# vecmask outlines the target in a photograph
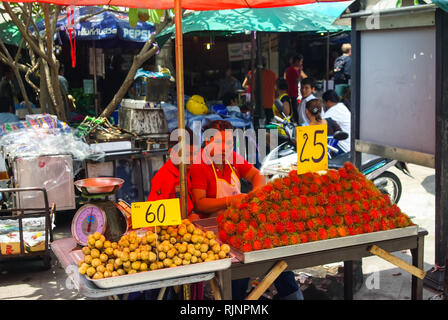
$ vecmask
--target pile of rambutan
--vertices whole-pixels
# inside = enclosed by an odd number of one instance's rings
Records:
[[[296,171],[291,171],[288,176],[280,178],[252,191],[240,202],[233,202],[229,208],[217,218],[219,239],[237,249],[245,252],[328,239],[405,227],[413,225],[409,217],[400,210],[397,205],[391,203],[388,195],[383,194],[351,163],[347,162],[343,167],[337,170],[330,168],[324,176],[317,173],[306,173],[299,176]]]

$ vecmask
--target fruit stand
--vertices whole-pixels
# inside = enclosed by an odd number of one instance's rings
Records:
[[[343,168],[329,170],[324,173],[307,173],[299,175],[294,171],[250,192],[241,202],[233,202],[227,210],[215,218],[202,219],[191,222],[185,219],[174,225],[164,225],[137,229],[127,228],[127,232],[112,235],[97,228],[101,217],[86,218],[80,230],[86,234],[82,241],[78,237],[54,241],[51,248],[81,293],[87,297],[101,297],[212,280],[215,299],[231,299],[232,280],[267,275],[250,294],[246,299],[257,300],[283,271],[344,261],[344,277],[345,299],[353,299],[353,278],[352,261],[375,254],[412,274],[412,299],[421,299],[423,292],[423,259],[424,241],[427,231],[417,226],[350,163],[346,163]],[[154,212],[149,210],[155,202],[147,203],[145,221],[159,219],[163,212],[163,222],[170,209],[159,210],[163,204]],[[412,266],[387,252],[410,249],[412,256]],[[132,224],[137,227],[137,219],[132,217]],[[131,210],[130,215],[137,214]]]

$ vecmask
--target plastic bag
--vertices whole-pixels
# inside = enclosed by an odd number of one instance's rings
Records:
[[[40,129],[35,128],[31,129],[26,129],[16,130],[3,135],[0,139],[0,146],[4,147],[5,152],[10,158],[21,157],[36,157],[46,155],[71,154],[74,160],[81,161],[88,159],[96,161],[100,161],[104,159],[105,153],[96,151],[82,139],[76,136],[74,132],[63,129],[56,128],[48,129]]]

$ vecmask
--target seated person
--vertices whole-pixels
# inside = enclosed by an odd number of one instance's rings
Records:
[[[299,125],[305,125],[309,123],[309,119],[307,118],[306,113],[305,111],[307,102],[311,100],[317,98],[314,96],[315,90],[315,83],[313,79],[309,78],[306,78],[301,81],[301,85],[300,89],[302,97],[299,105],[298,108]],[[324,113],[322,109],[322,113],[321,115],[323,119],[323,117]]]
[[[240,108],[238,105],[238,95],[235,93],[226,93],[223,98],[223,103],[226,107],[229,113],[230,112],[234,111],[238,112],[241,112]]]
[[[246,195],[241,193],[241,184],[240,179],[244,179],[252,183],[253,188],[257,188],[265,184],[265,178],[255,167],[239,155],[233,151],[233,127],[229,122],[221,120],[217,120],[211,122],[206,128],[212,131],[205,131],[204,136],[206,140],[206,145],[203,149],[190,170],[192,182],[192,194],[195,211],[211,216],[216,216],[221,212],[228,208],[233,201],[238,201],[243,199]],[[303,298],[292,271],[283,272],[274,282],[279,294],[280,299],[295,300],[302,300]],[[234,300],[241,300],[245,298],[249,282],[249,278],[232,280],[232,296]]]
[[[173,137],[173,133],[177,130],[176,129],[172,131],[169,144],[170,148],[169,153],[171,158],[161,167],[153,178],[151,184],[151,191],[148,197],[147,201],[154,201],[164,199],[180,198],[180,175],[179,170],[180,158],[178,152],[179,148],[177,139]],[[199,147],[193,145],[193,133],[190,128],[185,128],[186,150],[185,164],[187,172],[187,189],[188,199],[187,197],[189,219],[194,218],[193,212],[193,203],[191,197],[191,182],[189,169],[197,152],[199,151]]]
[[[283,109],[281,110],[280,110],[278,105],[274,104],[272,108],[274,116],[277,116],[283,119],[284,119],[283,113],[289,121],[291,118],[290,113],[291,115],[291,99],[287,93],[288,87],[286,80],[282,78],[278,78],[276,81],[275,92],[276,90],[276,100],[279,100],[282,104]]]
[[[181,134],[174,129],[171,133],[169,145],[170,149],[169,151],[170,159],[161,167],[152,180],[151,192],[148,197],[147,201],[153,201],[165,199],[180,198],[180,175],[179,170],[180,158],[178,152],[178,142],[177,137]],[[194,135],[190,128],[185,128],[186,154],[185,164],[187,172],[187,195],[188,217],[191,221],[199,218],[199,216],[193,213],[193,204],[191,198],[191,182],[189,168],[193,162],[194,156],[199,152],[199,147],[194,145]],[[191,290],[194,290],[198,299],[203,299],[204,286],[202,282],[191,285]],[[154,289],[145,291],[145,298],[148,300],[153,300],[157,299],[160,289]],[[169,300],[174,300],[176,295],[171,287],[170,287],[167,294]]]
[[[341,128],[344,132],[348,133],[349,137],[345,140],[339,141],[338,146],[343,152],[350,152],[351,148],[351,112],[344,103],[340,102],[339,97],[334,90],[328,90],[323,94],[322,99],[324,104],[325,110],[325,118],[330,118],[337,122]]]
[[[322,101],[319,99],[313,99],[308,101],[306,105],[306,110],[305,108],[306,115],[309,120],[308,125],[318,125],[327,124],[327,135],[332,135],[336,132],[342,130],[338,123],[334,120],[332,118],[328,118],[322,119],[321,115],[322,111]]]

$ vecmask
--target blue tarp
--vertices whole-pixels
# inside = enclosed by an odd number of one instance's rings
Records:
[[[75,12],[74,16],[75,22],[75,40],[96,40],[117,39],[136,42],[145,42],[151,37],[151,33],[155,32],[155,26],[151,23],[139,21],[133,29],[129,24],[128,14],[111,10],[107,10],[84,20],[83,18],[104,10],[100,7],[90,6],[79,8],[79,12]],[[62,12],[58,18],[57,27],[68,35],[66,31],[68,25],[66,12]],[[45,22],[42,20],[37,23],[37,28],[41,31],[45,29]]]
[[[194,115],[186,110],[185,111],[185,126],[188,127],[194,131],[193,126],[194,121],[200,121],[202,127],[209,122],[215,120],[224,120],[228,121],[232,124],[234,128],[246,129],[253,128],[252,120],[250,116],[239,112],[229,112],[228,116],[222,116],[218,114],[214,113],[203,115]],[[171,131],[178,127],[177,113],[178,111],[177,106],[167,103],[161,103],[162,108],[167,122],[169,131]]]

